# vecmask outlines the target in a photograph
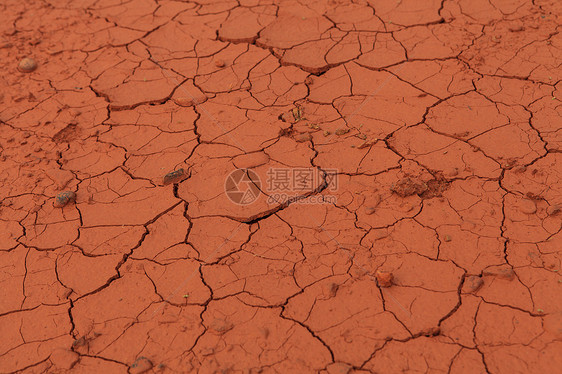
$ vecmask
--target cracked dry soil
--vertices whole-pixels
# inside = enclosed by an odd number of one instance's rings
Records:
[[[555,0],[300,0],[2,0],[0,7],[0,373],[140,373],[144,372],[259,373],[555,373],[562,365],[561,231],[562,183],[562,2]],[[338,190],[328,191],[325,176],[301,195],[337,197],[331,204],[268,204],[263,193],[256,202],[244,206],[231,203],[223,191],[226,175],[238,168],[251,168],[264,184],[269,168],[338,169]]]

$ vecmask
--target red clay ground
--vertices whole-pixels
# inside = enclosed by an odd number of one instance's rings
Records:
[[[562,180],[562,2],[555,0],[334,0],[318,1],[264,0],[3,0],[0,5],[0,155],[0,372],[99,373],[143,372],[300,373],[555,373],[562,365],[561,230]],[[336,199],[314,204],[269,204],[264,193],[253,204],[235,205],[224,192],[225,178],[237,168],[250,168],[260,177],[263,193],[270,168],[317,168],[323,177],[299,194]],[[76,203],[54,208],[54,196],[63,190],[76,192]],[[32,72],[17,71],[22,58],[34,58],[38,68]],[[328,169],[338,169],[337,189],[327,187]],[[164,174],[183,168],[186,174],[166,180]]]

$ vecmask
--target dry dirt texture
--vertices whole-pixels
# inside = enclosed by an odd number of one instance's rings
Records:
[[[562,209],[562,3],[557,0],[192,0],[2,0],[0,6],[0,373],[103,373],[182,372],[221,373],[553,373],[562,367],[561,227]],[[329,204],[268,204],[265,184],[269,168],[317,168],[323,177],[301,195],[336,197]],[[224,194],[225,177],[237,168],[250,168],[261,178],[263,194],[253,204],[235,205]],[[326,170],[338,169],[338,190],[328,189]]]

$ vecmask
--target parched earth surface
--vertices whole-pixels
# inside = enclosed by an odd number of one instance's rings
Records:
[[[0,7],[0,373],[103,373],[180,372],[223,373],[554,373],[562,367],[561,227],[562,209],[562,2],[555,0],[330,0],[320,1],[264,0],[2,0]],[[316,199],[290,204],[275,198],[267,182],[272,170],[314,170],[319,177],[296,194]],[[252,179],[240,184],[240,190],[260,184],[259,198],[248,204],[235,204],[225,192],[226,177],[238,168],[253,170]],[[63,190],[75,193],[65,207],[54,197]]]

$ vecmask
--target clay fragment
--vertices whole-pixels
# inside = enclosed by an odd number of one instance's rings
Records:
[[[558,215],[561,211],[562,213],[562,206],[560,205],[550,205],[546,210],[546,211],[549,216],[553,216]]]
[[[178,106],[187,107],[192,106],[193,104],[193,99],[185,97],[180,97],[173,99],[174,103],[178,105]]]
[[[87,341],[85,337],[83,335],[82,337],[75,339],[72,345],[74,348],[79,347],[85,346],[87,343]]]
[[[163,185],[175,184],[180,182],[187,178],[188,176],[187,172],[182,168],[179,169],[171,172],[170,172],[163,177]]]
[[[388,287],[392,286],[394,277],[392,273],[387,271],[377,270],[376,275],[375,275],[379,286],[382,287]]]
[[[36,61],[32,58],[27,57],[22,59],[19,63],[18,68],[19,71],[25,73],[29,73],[34,71],[37,69],[37,65]]]
[[[49,358],[52,363],[58,368],[62,369],[69,370],[77,363],[79,359],[79,355],[77,353],[67,349],[55,349]]]
[[[78,353],[83,354],[87,354],[88,350],[89,343],[85,336],[83,336],[73,341],[72,346],[72,350]]]
[[[515,273],[513,269],[508,265],[501,265],[499,266],[492,266],[485,269],[482,274],[485,276],[493,276],[502,279],[509,280],[513,280],[515,277]]]
[[[405,178],[392,185],[390,189],[400,197],[406,197],[416,195],[425,199],[442,196],[442,193],[448,188],[449,184],[445,179],[433,179],[426,181],[414,179],[415,178],[406,177]]]
[[[451,178],[456,177],[459,173],[459,172],[458,168],[451,168],[453,169],[449,169],[445,174],[447,177]]]
[[[370,206],[368,206],[364,208],[365,214],[367,215],[371,215],[375,213],[376,209],[377,208]]]
[[[221,68],[226,66],[226,64],[224,60],[220,59],[216,60],[215,63],[216,67],[217,67]]]
[[[312,137],[310,133],[306,133],[302,134],[299,134],[295,136],[295,140],[300,143],[312,140]]]
[[[331,283],[325,286],[324,293],[325,294],[327,298],[331,298],[335,297],[339,288],[339,285],[335,283]]]
[[[336,363],[329,364],[326,369],[329,374],[347,374],[351,372],[352,368],[349,364],[341,362],[334,362]]]
[[[543,200],[543,197],[540,195],[536,194],[532,192],[528,192],[524,195],[528,198],[532,200],[538,201]],[[536,171],[531,173],[534,175],[536,174]]]
[[[335,134],[339,136],[346,134],[351,130],[347,129],[344,129],[340,128],[335,131]]]
[[[144,373],[152,369],[153,368],[153,364],[152,363],[148,358],[144,357],[140,357],[130,366],[129,371],[130,374],[137,374]]]
[[[477,276],[467,276],[463,285],[463,292],[468,293],[473,293],[477,291],[481,288],[484,283],[481,277]]]
[[[362,144],[357,147],[358,149],[362,149],[370,147],[377,141],[375,140],[365,140]]]
[[[440,335],[441,331],[439,327],[432,327],[422,331],[422,335],[423,335],[427,337],[436,336]]]
[[[221,319],[217,319],[212,322],[210,327],[216,332],[220,334],[223,334],[231,330],[234,326],[233,324],[228,321]]]
[[[77,138],[80,132],[80,130],[76,122],[72,121],[66,126],[62,129],[53,135],[52,140],[56,143],[64,143],[64,142],[68,143]]]
[[[78,116],[83,113],[79,110],[75,109],[71,109],[70,108],[69,113],[73,118],[79,117]]]
[[[196,106],[197,105],[201,104],[207,101],[207,96],[203,95],[197,95],[193,98],[193,102]]]
[[[201,104],[203,103],[207,100],[207,96],[203,94],[196,94],[193,96],[189,94],[187,95],[189,96],[183,96],[175,97],[172,99],[175,104],[179,106],[186,107],[188,107]]]
[[[363,268],[359,266],[353,265],[350,269],[350,274],[355,278],[360,278],[366,274],[366,270]]]
[[[68,204],[76,201],[76,194],[72,191],[64,191],[57,194],[53,205],[57,208],[61,208],[67,205]]]
[[[278,136],[289,136],[295,131],[291,128],[281,128],[278,133]]]
[[[427,189],[427,185],[423,182],[413,180],[409,178],[405,178],[396,183],[391,186],[391,191],[395,193],[401,197],[406,197],[414,195],[422,195]]]

